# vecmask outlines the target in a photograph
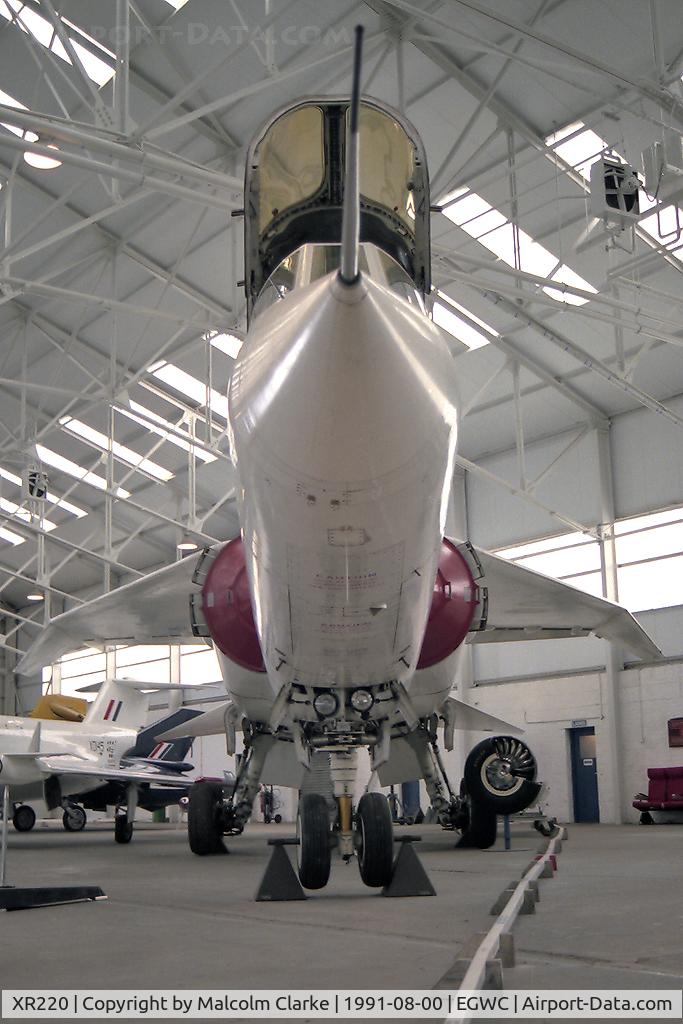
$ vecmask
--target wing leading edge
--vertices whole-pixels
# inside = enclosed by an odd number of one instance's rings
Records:
[[[642,660],[655,660],[663,657],[660,650],[630,612],[622,606],[587,593],[480,549],[474,548],[474,552],[481,565],[484,577],[480,582],[489,592],[485,628],[468,634],[468,643],[481,643],[588,636],[592,635],[622,644]]]
[[[31,648],[18,663],[17,671],[26,676],[57,660],[64,654],[86,644],[100,646],[105,643],[190,643],[196,639],[192,633],[189,609],[189,598],[195,588],[192,578],[203,552],[199,551],[173,564],[155,571],[94,600],[58,616],[47,625]]]

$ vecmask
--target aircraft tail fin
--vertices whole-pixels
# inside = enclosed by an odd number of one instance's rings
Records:
[[[100,723],[138,729],[146,717],[151,693],[157,691],[182,690],[182,685],[155,683],[126,679],[106,679],[105,681],[80,688],[78,692],[97,692],[97,697],[88,707],[84,719],[87,724]]]
[[[195,737],[185,737],[170,741],[157,740],[158,733],[178,727],[203,713],[199,710],[190,708],[180,708],[166,715],[151,725],[141,729],[137,737],[135,745],[124,755],[126,759],[161,763],[178,765],[183,762],[188,753]]]
[[[345,284],[352,284],[357,280],[359,273],[360,205],[359,182],[359,117],[363,27],[359,25],[355,30],[354,60],[351,101],[349,112],[345,159],[341,251],[339,277]]]

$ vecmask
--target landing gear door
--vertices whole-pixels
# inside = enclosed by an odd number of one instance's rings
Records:
[[[346,133],[349,99],[305,99],[274,116],[254,139],[248,152],[245,181],[245,286],[248,316],[265,288],[276,289],[275,300],[298,285],[296,252],[304,246],[338,246],[341,236]],[[430,288],[429,191],[427,168],[423,145],[415,129],[397,111],[374,100],[363,100],[360,115],[360,240],[377,246],[402,268],[424,299]]]

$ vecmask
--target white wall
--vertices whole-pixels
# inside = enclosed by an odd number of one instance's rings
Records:
[[[539,778],[547,783],[547,811],[565,821],[573,821],[568,731],[574,719],[585,719],[587,725],[596,728],[600,813],[602,822],[617,821],[614,783],[609,770],[609,733],[605,716],[605,673],[593,673],[477,686],[469,694],[470,701],[482,709],[523,727],[525,741],[529,743],[539,763]],[[639,814],[631,805],[634,794],[647,791],[647,768],[683,765],[683,748],[668,748],[667,720],[683,715],[683,662],[625,670],[619,677],[621,740],[619,747],[621,762],[621,815],[625,821],[637,822]],[[486,734],[471,734],[472,741],[476,742]]]

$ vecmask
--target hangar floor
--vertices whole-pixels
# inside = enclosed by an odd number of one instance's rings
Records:
[[[0,981],[3,988],[227,989],[306,988],[432,988],[450,967],[465,942],[492,925],[489,909],[500,891],[520,874],[537,849],[540,837],[524,823],[513,826],[512,851],[504,851],[501,840],[489,851],[453,850],[453,836],[433,826],[421,826],[420,856],[438,893],[438,898],[388,899],[362,886],[356,867],[334,862],[330,886],[301,903],[256,903],[252,901],[268,857],[268,836],[291,834],[292,826],[251,825],[243,836],[230,841],[230,857],[198,858],[189,853],[183,826],[139,825],[131,846],[116,846],[109,826],[95,824],[75,836],[54,825],[19,836],[11,830],[7,878],[16,885],[98,884],[108,893],[108,901],[5,914],[0,937]],[[682,875],[683,827],[571,826],[554,879],[541,880],[541,900],[534,915],[519,918],[515,927],[517,967],[505,970],[506,988],[619,989],[679,988],[683,982]]]

